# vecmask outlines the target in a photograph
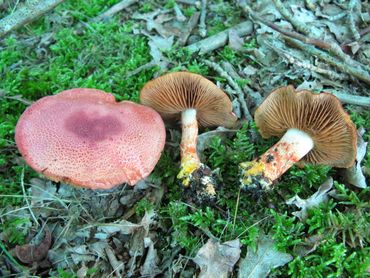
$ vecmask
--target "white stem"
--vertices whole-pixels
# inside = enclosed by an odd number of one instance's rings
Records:
[[[182,125],[189,125],[193,124],[194,121],[196,121],[196,109],[187,109],[182,112],[181,117]]]
[[[300,130],[296,129],[289,129],[280,140],[279,143],[288,143],[291,147],[288,149],[295,154],[298,159],[300,159],[304,157],[307,153],[313,149],[314,145],[314,143],[311,137],[306,133]]]

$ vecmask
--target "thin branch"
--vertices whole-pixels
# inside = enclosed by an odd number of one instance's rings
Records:
[[[358,31],[356,27],[353,15],[353,11],[355,8],[357,1],[355,0],[351,0],[348,5],[348,9],[347,13],[348,13],[347,19],[349,27],[353,35],[353,37],[357,42],[361,37],[361,36]]]
[[[245,95],[246,95],[252,99],[253,105],[257,106],[262,103],[263,99],[263,98],[259,92],[254,92],[248,85],[244,85],[242,89]],[[222,61],[222,66],[225,70],[234,80],[237,79],[242,79],[239,75],[235,70],[232,64],[228,62],[224,61],[223,63]]]
[[[199,33],[201,37],[205,37],[207,33],[206,24],[205,25],[206,14],[207,4],[207,0],[202,0],[201,5],[201,11],[199,27]]]
[[[177,2],[188,5],[193,5],[197,7],[201,6],[200,5],[200,1],[196,0],[178,0],[175,2]]]
[[[176,17],[177,20],[181,22],[183,22],[187,19],[186,18],[182,12],[179,6],[175,3],[173,8],[174,8],[175,13]]]
[[[328,92],[334,95],[342,102],[348,104],[358,105],[359,106],[370,107],[370,98],[368,97],[354,95],[344,94],[346,93],[332,92]]]
[[[303,43],[297,40],[289,38],[290,37],[285,37],[285,40],[294,45],[300,49],[303,50],[313,56],[315,56],[328,63],[334,66],[341,71],[361,80],[366,83],[370,85],[370,77],[369,72],[366,71],[359,67],[353,67],[340,61],[326,53],[312,46]]]
[[[239,36],[242,36],[253,33],[253,26],[252,22],[248,20],[237,25],[212,36],[192,44],[186,47],[187,51],[194,52],[198,51],[202,54],[210,52],[225,45],[227,42],[228,38],[228,34],[231,29],[235,30],[236,32]]]
[[[249,111],[248,107],[244,98],[244,95],[240,87],[233,79],[221,66],[214,62],[204,59],[206,60],[203,60],[207,66],[208,66],[214,70],[222,77],[226,79],[230,85],[235,91],[239,101],[244,115],[248,121],[253,121],[253,119]]]
[[[114,5],[106,11],[93,19],[93,21],[98,21],[104,18],[111,17],[117,13],[139,1],[137,0],[124,0]]]
[[[117,276],[118,277],[122,277],[123,273],[124,273],[125,267],[124,263],[120,261],[118,261],[113,251],[110,246],[108,246],[104,248],[104,249],[107,255],[109,262],[111,265],[113,269],[113,272],[115,272]]]
[[[249,15],[256,20],[257,20],[271,28],[276,31],[286,36],[303,42],[304,43],[318,47],[332,53],[342,60],[350,66],[363,68],[368,71],[370,71],[370,67],[362,64],[354,60],[349,56],[343,52],[342,48],[334,42],[328,42],[318,39],[307,37],[296,32],[292,31],[285,30],[281,28],[273,23],[266,20],[251,10],[251,8],[247,5],[241,5],[242,9]],[[279,2],[281,1],[275,0],[273,0]]]
[[[39,17],[51,10],[59,4],[65,0],[41,0],[39,1],[29,1],[25,4],[19,8],[13,13],[0,20],[0,37],[4,36],[10,32],[15,30],[35,20]]]
[[[284,5],[280,0],[273,0],[274,3],[276,7],[284,18],[290,22],[293,26],[294,28],[303,33],[307,35],[310,34],[310,31],[306,24],[305,24],[300,21],[294,19],[293,16]]]
[[[348,79],[348,75],[340,74],[336,72],[331,70],[325,69],[315,66],[308,62],[298,58],[289,53],[275,44],[276,45],[271,45],[270,43],[266,43],[270,48],[278,54],[283,56],[289,63],[294,65],[294,66],[307,69],[317,73],[325,75],[332,79],[343,80],[344,80]]]
[[[153,60],[149,62],[141,66],[140,66],[134,70],[131,71],[126,73],[125,78],[129,78],[145,70],[149,69],[158,65],[154,60]]]

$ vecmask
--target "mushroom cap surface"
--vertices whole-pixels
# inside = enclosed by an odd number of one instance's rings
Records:
[[[18,121],[15,133],[15,140],[20,152],[28,164],[36,171],[55,181],[61,181],[73,185],[93,189],[108,189],[125,182],[131,185],[150,174],[160,157],[165,141],[165,129],[164,124],[159,114],[151,108],[128,101],[116,102],[113,95],[99,90],[78,88],[65,91],[53,96],[48,96],[40,99],[27,108]]]
[[[140,99],[141,103],[151,107],[161,114],[164,119],[174,119],[179,118],[181,112],[187,109],[192,108],[197,110],[197,120],[201,126],[219,126],[232,127],[238,119],[232,111],[232,103],[226,94],[212,82],[200,75],[187,72],[172,72],[164,75],[148,82],[143,88],[140,93]]]
[[[295,128],[301,130],[310,135],[314,142],[314,148],[301,160],[314,164],[323,164],[337,167],[346,168],[352,166],[355,160],[357,148],[357,141],[356,128],[349,116],[343,109],[340,102],[334,95],[327,93],[316,94],[307,90],[296,91],[292,85],[275,89],[255,111],[255,121],[263,138],[267,138],[274,136],[280,137],[284,135],[287,130],[291,128]]]

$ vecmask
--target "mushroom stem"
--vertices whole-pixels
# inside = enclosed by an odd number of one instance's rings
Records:
[[[289,129],[280,140],[261,156],[252,162],[245,162],[240,164],[241,178],[241,186],[244,188],[270,189],[271,184],[297,162],[313,149],[314,143],[311,137],[306,133],[297,129]]]
[[[179,179],[183,179],[182,183],[185,187],[189,185],[190,177],[191,173],[200,167],[201,163],[196,151],[197,138],[198,134],[198,126],[195,109],[187,109],[182,112],[181,116],[182,124],[182,137],[180,146],[181,152],[181,162],[180,171],[177,177]]]

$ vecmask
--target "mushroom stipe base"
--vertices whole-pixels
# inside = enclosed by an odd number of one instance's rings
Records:
[[[216,181],[218,180],[216,176],[209,167],[201,163],[199,168],[193,171],[188,177],[188,181],[187,186],[184,186],[182,181],[181,183],[183,186],[183,195],[184,199],[195,204],[200,205],[211,204],[215,202],[217,198],[217,193],[222,185]]]

